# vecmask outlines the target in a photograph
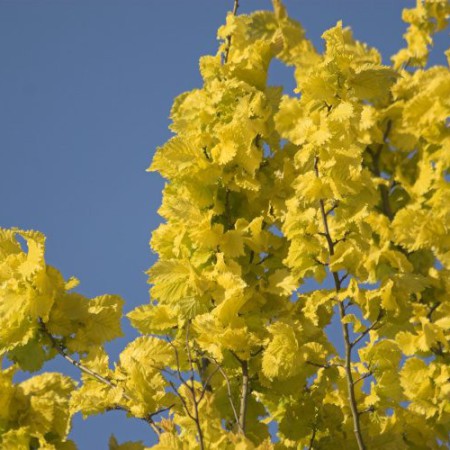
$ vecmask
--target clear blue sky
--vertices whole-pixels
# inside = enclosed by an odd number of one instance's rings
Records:
[[[197,62],[201,55],[216,52],[216,32],[232,5],[231,0],[0,0],[0,141],[1,163],[0,191],[1,201],[0,226],[42,230],[47,236],[47,260],[67,277],[75,274],[81,281],[80,292],[89,296],[110,293],[120,294],[126,299],[126,312],[148,301],[148,288],[144,271],[155,261],[148,248],[150,234],[160,221],[157,213],[163,181],[158,175],[145,173],[156,147],[168,140],[168,115],[174,96],[201,85]],[[401,8],[415,4],[414,0],[285,0],[291,16],[301,21],[314,43],[321,48],[320,34],[340,20],[353,28],[356,38],[367,42],[381,51],[385,60],[401,46],[405,27],[401,20]],[[126,419],[123,413],[115,412],[87,419],[75,418],[71,436],[78,442],[80,450],[106,449],[109,435],[113,430],[119,440],[136,439],[151,445],[152,437],[149,427],[135,419]],[[275,66],[270,70],[272,83],[286,85],[288,91],[294,87],[290,72]],[[265,0],[241,0],[243,12],[270,7],[270,2]],[[114,356],[135,335],[124,321],[127,337],[108,346]],[[49,370],[61,370],[78,378],[77,372],[59,359],[47,365]],[[445,37],[441,36],[436,50],[443,51]],[[434,62],[444,63],[440,55]]]

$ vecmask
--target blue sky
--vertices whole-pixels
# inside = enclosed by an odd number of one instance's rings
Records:
[[[215,53],[217,47],[216,32],[232,5],[232,0],[0,0],[0,146],[2,169],[0,180],[1,211],[0,226],[40,230],[47,235],[47,260],[67,277],[75,274],[81,281],[80,292],[89,296],[111,293],[121,294],[126,301],[126,312],[149,300],[145,271],[155,260],[148,247],[150,233],[161,221],[156,211],[160,203],[163,181],[158,175],[145,172],[155,149],[169,138],[168,115],[174,96],[201,85],[197,62],[201,55]],[[339,20],[353,28],[355,37],[379,48],[387,64],[390,55],[403,45],[402,38],[405,27],[401,20],[401,9],[415,4],[410,0],[285,0],[289,13],[304,25],[308,36],[321,49],[321,33]],[[80,450],[106,449],[109,435],[114,431],[119,441],[130,439],[152,444],[152,434],[146,425],[119,412],[115,412],[85,420],[76,416],[71,436],[78,442]],[[285,84],[287,92],[293,88],[292,72],[274,64],[270,72],[272,84]],[[271,7],[268,0],[241,0],[241,13]],[[124,321],[126,337],[108,346],[114,356],[135,335]],[[48,370],[61,370],[78,378],[77,372],[63,361],[55,360],[48,365]],[[442,52],[446,37],[440,36],[435,53]],[[432,58],[433,63],[444,63],[442,55]]]

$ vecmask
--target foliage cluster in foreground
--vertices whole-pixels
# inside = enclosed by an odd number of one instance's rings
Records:
[[[173,138],[157,150],[151,168],[167,179],[160,214],[166,220],[152,235],[151,246],[159,259],[149,272],[151,301],[127,315],[141,336],[126,346],[117,362],[110,362],[102,345],[121,335],[122,299],[109,295],[88,299],[73,291],[78,280],[65,281],[58,271],[45,263],[43,234],[13,229],[0,231],[0,354],[4,360],[0,375],[0,447],[5,450],[53,449],[72,450],[76,445],[67,439],[72,415],[80,412],[86,416],[119,409],[147,422],[159,441],[152,449],[402,449],[446,449],[450,443],[450,233],[450,184],[447,177],[450,164],[450,73],[447,66],[425,68],[433,34],[445,28],[450,9],[447,0],[418,1],[416,8],[404,11],[407,46],[392,57],[392,66],[384,66],[377,50],[355,40],[341,22],[323,34],[325,49],[321,55],[307,39],[300,25],[288,17],[281,2],[274,0],[274,12],[258,11],[247,16],[230,13],[217,34],[222,42],[217,55],[200,58],[203,87],[178,96],[171,111]],[[59,356],[82,370],[81,384],[59,373],[42,373],[18,384],[13,381],[16,370],[37,372],[47,360]],[[268,67],[274,58],[295,69],[297,88],[293,95],[283,95],[281,87],[267,85]],[[344,351],[339,352],[325,330],[332,320],[340,323]],[[114,450],[144,450],[142,443],[118,444],[113,436],[109,447]]]

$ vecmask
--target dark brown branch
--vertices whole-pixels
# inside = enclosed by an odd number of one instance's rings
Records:
[[[204,440],[203,433],[200,422],[198,406],[200,406],[195,397],[195,390],[193,390],[193,394],[194,406],[195,417],[194,421],[196,425],[198,437],[199,439],[199,444],[200,450],[204,450]]]
[[[338,207],[339,203],[337,200],[336,200],[331,208],[330,208],[325,212],[326,216],[328,216]]]
[[[381,154],[383,148],[387,143],[387,139],[391,129],[392,121],[388,120],[386,128],[383,135],[383,144],[380,144],[376,152],[369,147],[367,147],[367,152],[371,155],[372,159],[372,168],[371,170],[374,175],[381,178],[380,160]],[[391,220],[393,219],[393,213],[390,205],[389,196],[389,188],[384,185],[380,185],[379,187],[381,198],[381,208],[383,213]]]
[[[314,424],[312,433],[308,448],[308,450],[313,450],[314,446],[314,442],[316,434],[317,428],[316,424]]]
[[[339,280],[341,286],[344,280],[345,282],[345,279],[347,279],[349,275],[349,273],[344,274]]]
[[[261,353],[264,349],[264,347],[262,346],[260,346],[259,349],[249,355],[251,355],[251,357],[254,357]]]
[[[227,36],[226,40],[226,44],[224,52],[223,63],[224,65],[228,62],[229,53],[231,46],[232,37],[231,34]],[[235,17],[237,15],[237,11],[239,7],[239,0],[234,0],[234,3],[232,13]]]
[[[382,318],[384,314],[382,309],[381,308],[376,319],[371,325],[362,332],[361,333],[354,341],[350,343],[351,347],[353,347],[359,342],[371,331],[375,329],[378,324],[380,324],[381,318]]]
[[[325,267],[326,267],[330,264],[321,261],[316,257],[313,258],[313,259],[316,263]]]
[[[441,302],[435,302],[430,308],[428,312],[426,318],[427,316],[428,320],[432,321],[432,316],[434,312],[441,304]]]
[[[328,363],[322,364],[314,362],[308,360],[304,362],[307,364],[320,368],[327,369],[334,367],[343,367],[342,364],[334,363]]]
[[[359,416],[360,415],[367,413],[376,411],[375,410],[375,407],[373,406],[374,405],[370,406],[366,409],[358,412]]]
[[[373,373],[372,372],[368,372],[365,374],[360,376],[360,377],[353,381],[353,385],[355,386],[356,384],[373,375]]]
[[[435,355],[439,356],[444,357],[446,352],[444,352],[443,346],[441,342],[438,342],[437,345],[437,347],[430,347],[430,349]]]
[[[256,265],[259,265],[263,263],[273,255],[267,254],[269,255],[264,256],[261,260],[256,263]]]

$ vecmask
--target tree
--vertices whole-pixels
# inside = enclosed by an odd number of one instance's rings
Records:
[[[146,422],[160,440],[152,449],[210,448],[225,449],[307,448],[312,449],[445,449],[450,443],[450,299],[450,188],[448,174],[450,162],[450,71],[444,66],[425,68],[433,34],[445,28],[450,6],[446,0],[418,1],[416,8],[404,11],[407,46],[392,57],[392,66],[383,66],[378,51],[353,39],[351,32],[340,23],[324,33],[325,51],[321,55],[306,38],[300,25],[288,17],[280,0],[274,0],[274,12],[259,11],[247,16],[237,14],[238,2],[217,34],[222,41],[217,55],[200,58],[204,86],[176,98],[171,113],[174,137],[157,150],[151,168],[167,178],[160,214],[167,221],[153,233],[151,245],[160,258],[150,270],[151,301],[127,315],[141,336],[129,344],[113,367],[102,345],[121,335],[122,298],[110,295],[88,299],[73,291],[79,281],[67,280],[44,260],[45,238],[39,231],[0,230],[0,354],[4,360],[0,376],[0,441],[2,449],[73,449],[76,445],[67,439],[71,416],[79,411],[85,416],[118,409]],[[42,373],[19,384],[12,381],[17,369],[35,372],[48,360],[60,355],[83,372],[81,386],[60,373]],[[273,58],[294,67],[298,88],[295,96],[282,95],[282,88],[267,85],[267,71]],[[340,355],[325,331],[332,320],[339,320],[345,350]],[[144,449],[141,443],[119,444],[112,436],[110,449]],[[315,290],[305,290],[309,279],[321,284]]]

